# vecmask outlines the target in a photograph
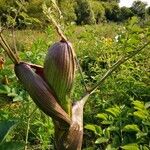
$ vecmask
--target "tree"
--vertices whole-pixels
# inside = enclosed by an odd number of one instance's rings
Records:
[[[150,14],[150,7],[148,7],[146,11],[149,16]]]
[[[37,1],[35,4],[35,1],[30,2],[22,1],[12,1],[14,0],[7,1],[5,0],[0,2],[0,16],[1,24],[4,25],[11,27],[14,26],[15,28],[22,29],[27,27],[31,27],[34,23],[34,28],[36,25],[41,27],[41,22],[39,21],[41,18],[42,9],[41,5],[41,1]],[[35,11],[37,12],[35,16]]]
[[[100,0],[98,1],[107,2],[115,2],[119,3],[121,1],[119,0]]]
[[[105,19],[105,10],[103,6],[100,2],[96,1],[90,1],[91,6],[94,13],[94,18],[95,16],[96,23],[100,23],[101,22]]]
[[[146,13],[146,8],[147,4],[144,2],[137,0],[139,1],[134,1],[131,7],[132,12],[139,17],[143,19],[144,17],[145,19]]]
[[[120,21],[122,21],[126,20],[130,18],[134,15],[130,8],[123,6],[125,7],[121,7]]]
[[[110,3],[112,4],[108,3],[104,5],[105,9],[105,13],[106,19],[110,20],[111,21],[116,21],[114,22],[119,21],[120,21],[120,15],[121,11],[119,5],[115,3]]]
[[[75,12],[76,12],[77,20],[76,19],[77,24],[81,24],[79,25],[84,24],[93,24],[95,23],[94,14],[94,13],[88,0],[77,0],[77,4]]]
[[[58,5],[62,13],[62,15],[64,18],[65,23],[75,22],[76,18],[75,9],[75,1],[73,0],[58,0]]]

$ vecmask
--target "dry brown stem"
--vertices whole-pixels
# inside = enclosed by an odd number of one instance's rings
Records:
[[[0,43],[2,47],[6,52],[7,54],[14,64],[18,64],[19,62],[19,60],[16,56],[13,51],[10,47],[9,45],[2,34],[1,32],[0,35]]]

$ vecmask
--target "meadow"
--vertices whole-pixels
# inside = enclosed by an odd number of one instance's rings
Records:
[[[86,150],[148,150],[150,149],[150,94],[150,46],[148,46],[138,54],[119,67],[96,91],[90,98],[84,110],[84,132],[83,149]],[[131,20],[123,24],[110,23],[106,23],[98,25],[88,25],[80,26],[70,25],[63,28],[65,34],[72,43],[81,66],[84,79],[84,81],[83,80],[77,68],[73,91],[71,96],[73,100],[78,100],[82,95],[84,91],[84,84],[85,82],[88,88],[89,88],[96,84],[105,72],[122,56],[127,54],[131,54],[134,50],[138,49],[149,40],[150,28],[148,24],[141,24],[135,16]],[[0,150],[18,150],[22,149],[29,150],[40,150],[53,149],[54,135],[54,128],[51,119],[39,110],[23,87],[18,81],[14,73],[12,63],[3,51],[4,50],[0,49],[1,55],[5,60],[3,67],[0,68],[0,77],[1,81],[0,86],[0,130],[2,133],[0,136]],[[42,30],[18,30],[15,32],[17,49],[19,57],[24,61],[41,65],[43,65],[43,61],[46,55],[48,47],[60,39],[57,35],[53,26],[50,26]],[[4,31],[4,35],[12,47],[14,49],[11,30]]]

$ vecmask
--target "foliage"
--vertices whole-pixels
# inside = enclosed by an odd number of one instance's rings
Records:
[[[6,138],[6,144],[4,143],[2,144],[0,149],[12,149],[17,150],[17,145],[20,150],[22,149],[20,148],[21,144],[23,148],[23,150],[26,143],[30,149],[35,149],[37,148],[42,149],[46,149],[47,147],[52,148],[51,144],[53,135],[53,125],[51,119],[46,116],[40,111],[38,110],[31,100],[27,93],[22,87],[18,82],[17,84],[16,78],[14,74],[12,66],[8,60],[4,65],[3,69],[0,70],[1,74],[0,75],[0,79],[2,79],[6,74],[9,82],[8,85],[0,84],[0,109],[1,107],[0,116],[0,120],[7,120],[11,121],[13,119],[17,121],[18,122],[17,126],[13,131],[12,129],[10,133]],[[26,52],[25,54],[24,50],[20,50],[20,56],[25,60],[29,62],[33,62],[39,64],[41,63],[40,59],[45,56],[44,50],[47,49],[47,45],[45,43],[44,39],[38,39],[32,46],[30,50],[36,52],[31,54],[28,47],[25,48]],[[37,53],[42,54],[37,57]],[[20,142],[23,141],[23,146]],[[31,56],[33,59],[30,61]],[[24,33],[21,33],[21,37],[22,35]],[[6,128],[6,122],[5,124],[4,128],[5,126]],[[46,132],[48,134],[45,134],[45,130]],[[29,35],[28,33],[27,36]],[[28,128],[29,125],[29,130]],[[26,142],[27,139],[27,144]]]
[[[144,2],[140,1],[135,1],[132,6],[131,8],[125,7],[120,8],[118,4],[119,4],[119,0],[86,0],[55,0],[58,5],[62,14],[63,18],[60,19],[66,24],[72,24],[76,23],[80,25],[83,24],[91,24],[96,23],[98,24],[105,21],[122,22],[128,19],[133,16],[137,16],[145,20],[150,16],[149,9]],[[49,22],[43,15],[42,11],[42,7],[43,1],[41,0],[30,0],[26,1],[20,0],[15,1],[11,0],[9,1],[5,0],[1,0],[0,5],[0,18],[2,25],[6,25],[6,24],[10,26],[12,23],[16,25],[19,29],[28,28],[39,28],[47,27]],[[52,3],[51,0],[45,0],[44,3],[45,3],[50,7],[52,7]],[[54,10],[54,14],[57,14],[57,10]]]
[[[147,10],[146,10],[148,15],[150,15],[150,7],[148,7]]]
[[[94,13],[94,17],[96,21],[97,25],[98,24],[104,21],[105,19],[105,10],[101,3],[97,1],[90,1],[92,9]]]
[[[135,15],[136,15],[142,19],[145,18],[146,12],[146,6],[147,4],[141,1],[137,0],[138,1],[134,1],[132,5],[131,9]]]
[[[85,120],[90,123],[85,125],[85,129],[92,131],[86,135],[89,136],[89,144],[84,143],[87,146],[96,148],[107,149],[145,149],[149,149],[149,141],[148,143],[150,129],[149,122],[150,111],[149,110],[149,101],[148,99],[150,95],[148,85],[144,80],[149,81],[149,75],[144,73],[146,70],[146,72],[150,69],[144,67],[144,68],[140,65],[136,66],[139,61],[145,66],[150,60],[147,58],[148,62],[145,62],[144,53],[142,53],[142,57],[138,56],[124,65],[122,65],[116,73],[120,73],[117,75],[112,75],[112,77],[108,79],[106,83],[100,87],[100,88],[92,99],[94,101],[89,104],[90,109],[87,108],[85,114],[88,113],[88,116],[85,115]],[[88,61],[88,69],[86,66],[86,70],[87,80],[93,82],[97,81],[99,79],[99,75],[115,61],[117,54],[131,53],[131,49],[135,49],[138,45],[139,41],[141,41],[141,33],[145,32],[146,28],[141,28],[138,24],[137,18],[132,18],[132,20],[126,25],[125,30],[120,33],[118,38],[116,48],[112,41],[109,51],[107,51],[107,56],[103,60],[101,57],[105,54],[102,51],[102,56],[97,55],[101,60],[100,62],[99,59],[92,59],[92,61]],[[101,61],[105,60],[105,64],[101,65]],[[94,145],[90,140],[94,137]],[[98,113],[95,117],[93,120],[93,115]],[[111,54],[111,48],[114,54]],[[94,110],[94,112],[90,112],[90,110]],[[112,48],[115,47],[115,49]],[[99,118],[99,120],[96,119]]]
[[[0,12],[0,17],[1,15],[0,19],[2,24],[3,25],[8,28],[10,28],[14,26],[15,27],[19,29],[22,29],[27,27],[28,25],[29,27],[34,24],[35,26],[36,24],[39,25],[40,23],[40,21],[36,18],[29,16],[27,12],[27,4],[26,2],[18,1],[1,1],[4,2],[0,4],[1,11]]]
[[[138,149],[145,150],[149,149],[150,124],[149,97],[150,99],[149,78],[149,68],[148,64],[150,63],[149,52],[147,49],[121,66],[96,92],[91,98],[85,109],[84,117],[85,125],[85,135],[83,148],[100,149],[106,149],[110,150],[117,149]],[[149,34],[149,26],[144,25],[140,26],[139,20],[134,17],[131,21],[123,25],[117,25],[113,23],[100,25],[84,26],[69,26],[64,29],[66,34],[73,43],[83,70],[84,79],[88,86],[94,85],[108,68],[123,55],[129,53],[136,48],[140,47],[146,41]],[[0,88],[0,92],[4,97],[0,96],[1,101],[0,120],[17,120],[18,124],[5,138],[7,145],[11,145],[11,142],[20,142],[22,141],[27,144],[29,149],[42,149],[44,150],[49,148],[54,149],[51,145],[53,142],[53,126],[51,120],[36,108],[28,95],[20,84],[16,81],[10,61],[7,59],[3,69],[0,70],[0,79],[7,75],[9,82],[8,86],[1,83]],[[36,33],[35,31],[27,30],[27,35],[25,31],[16,32],[24,39],[20,43],[25,47],[19,51],[19,56],[26,61],[42,65],[48,46],[58,39],[54,33],[54,29],[50,26],[42,33]],[[72,95],[73,99],[79,99],[84,89],[83,82],[78,72]],[[31,38],[27,38],[31,35],[35,35],[36,39]],[[7,33],[5,33],[9,39],[12,37]],[[31,45],[26,45],[26,38],[30,44]],[[28,124],[30,128],[27,130]],[[23,35],[27,37],[22,37]]]
[[[62,13],[62,16],[64,17],[64,21],[65,23],[69,23],[76,22],[74,21],[78,18],[76,18],[75,9],[75,4],[74,0],[62,0],[64,1],[60,0],[58,4],[59,7]]]
[[[101,131],[99,131],[96,137],[97,137],[95,144],[100,145],[104,148],[102,149],[106,149],[109,147],[117,149],[120,147],[124,148],[122,149],[130,148],[129,146],[131,143],[134,148],[133,142],[136,146],[138,150],[139,147],[144,147],[148,149],[149,148],[148,144],[149,128],[150,127],[146,122],[146,125],[144,121],[149,122],[150,111],[145,106],[149,103],[141,103],[141,101],[130,100],[130,107],[128,106],[115,106],[115,105],[109,108],[105,109],[103,113],[99,113],[96,117],[100,119],[100,122],[98,127],[100,126],[102,127]],[[93,131],[93,126],[92,124],[90,128],[87,128],[88,125],[84,127],[89,130]],[[140,115],[141,113],[146,116],[144,116],[144,117]],[[133,124],[133,120],[134,122],[136,124]],[[111,145],[110,143],[111,140]]]
[[[3,150],[10,150],[8,149],[16,150],[20,150],[24,148],[24,143],[13,141],[14,142],[6,141],[6,137],[7,137],[9,133],[16,124],[16,122],[12,120],[4,120],[6,121],[1,121],[0,124],[0,134],[1,132],[0,137],[0,149]]]
[[[77,0],[77,4],[76,11],[77,20],[76,23],[81,25],[82,24],[91,24],[95,23],[94,13],[89,2],[90,1],[84,0]]]
[[[114,3],[106,3],[104,7],[105,7],[105,15],[108,20],[117,22],[118,20],[119,22],[120,13],[120,9],[118,4]]]
[[[121,7],[121,10],[120,19],[118,20],[122,21],[126,20],[134,16],[134,15],[130,8],[125,7]]]

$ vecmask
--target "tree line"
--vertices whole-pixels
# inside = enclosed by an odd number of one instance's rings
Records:
[[[60,9],[62,14],[64,23],[68,24],[73,23],[78,25],[91,24],[99,24],[105,22],[123,22],[130,18],[134,16],[136,16],[143,20],[150,18],[150,7],[147,7],[147,4],[139,0],[134,1],[131,7],[130,8],[126,7],[119,7],[119,0],[56,0],[56,2]],[[42,5],[43,1],[41,0],[8,0],[10,1],[5,0],[1,0],[0,3],[0,19],[1,25],[10,26],[15,24],[15,26],[21,29],[21,28],[32,27],[37,27],[46,26],[48,22],[47,20],[42,13]],[[45,3],[49,6],[51,6],[51,1],[49,0],[45,0]],[[56,9],[53,15],[57,15]]]

